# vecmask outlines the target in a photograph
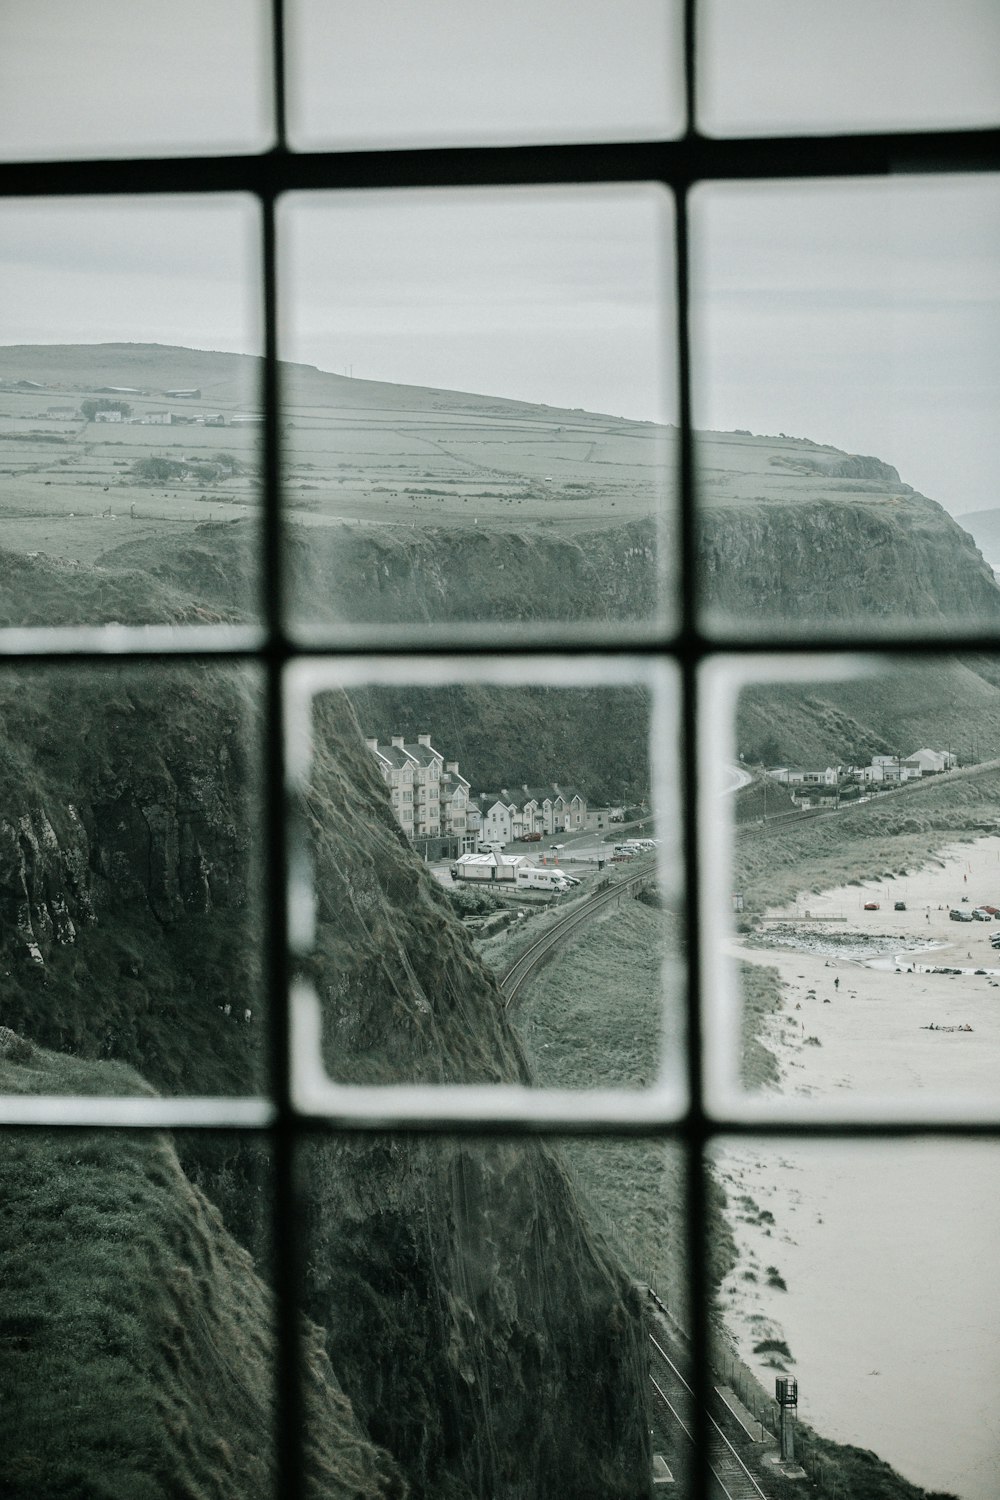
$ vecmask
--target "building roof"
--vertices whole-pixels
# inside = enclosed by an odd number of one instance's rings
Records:
[[[391,745],[384,745],[380,744],[374,752],[379,758],[391,767],[397,769],[413,764],[413,759],[403,748]]]
[[[406,743],[404,747],[406,752],[413,761],[423,766],[428,766],[435,761],[443,763],[443,755],[431,747],[416,743]]]

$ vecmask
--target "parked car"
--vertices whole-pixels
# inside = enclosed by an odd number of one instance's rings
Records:
[[[906,911],[906,903],[900,899],[894,902],[894,911]]]
[[[863,909],[866,911],[876,911],[880,909],[880,904],[877,902],[871,901],[865,903]]]
[[[541,832],[527,832],[522,835],[522,841],[527,842],[537,842],[541,840],[542,836]]]
[[[566,846],[562,843],[551,843],[548,847],[552,850],[561,850]]]
[[[1000,908],[987,904],[983,904],[981,909],[995,917],[1000,916]]]
[[[949,916],[951,920],[961,922],[971,922],[973,919],[971,911],[967,912],[960,909],[950,909]]]
[[[983,921],[987,922],[992,921],[992,915],[984,908],[978,907],[973,909],[971,914],[974,920]]]

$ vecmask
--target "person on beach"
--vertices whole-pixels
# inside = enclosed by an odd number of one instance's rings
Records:
[[[839,976],[834,979],[834,986],[835,990],[839,991]]]

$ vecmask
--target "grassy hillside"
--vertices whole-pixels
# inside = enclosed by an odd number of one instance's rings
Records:
[[[967,658],[932,658],[917,662],[896,661],[890,670],[851,680],[791,687],[772,685],[746,690],[740,698],[737,714],[737,743],[748,762],[799,764],[814,767],[841,764],[867,764],[875,753],[905,756],[922,747],[950,748],[963,760],[985,760],[1000,754],[1000,692],[995,681],[996,667],[989,659],[971,656]]]
[[[743,826],[738,831],[734,878],[752,912],[787,901],[801,891],[821,891],[856,878],[874,877],[916,868],[943,845],[995,832],[1000,828],[1000,762],[995,762],[910,783],[889,796],[825,816],[764,827]]]
[[[81,1500],[81,1496],[121,1500],[241,1500],[275,1493],[273,1302],[249,1255],[225,1231],[217,1212],[184,1176],[169,1138],[156,1132],[9,1132],[3,1153],[4,1211],[0,1219],[0,1262],[3,1266],[4,1311],[0,1321],[0,1491],[11,1500]],[[367,1441],[335,1379],[318,1329],[304,1328],[308,1493],[317,1500],[368,1500],[405,1494],[405,1486],[391,1461]],[[120,1065],[89,1063],[44,1051],[5,1029],[0,1032],[0,1088],[9,1093],[149,1093],[143,1079]]]
[[[415,1497],[470,1500],[486,1487],[524,1488],[540,1476],[547,1495],[630,1499],[649,1467],[638,1298],[610,1256],[593,1241],[557,1153],[544,1143],[392,1142],[365,1136],[318,1144],[301,1155],[308,1274],[303,1297],[366,1436],[390,1452]],[[118,667],[108,672],[25,671],[0,692],[0,744],[6,763],[0,811],[0,942],[6,975],[4,1019],[102,1073],[94,1058],[132,1064],[165,1091],[241,1093],[258,1086],[262,1016],[256,990],[261,931],[255,869],[254,695],[242,676],[219,668],[167,667],[158,675]],[[319,939],[310,969],[326,1016],[325,1059],[333,1076],[354,1080],[524,1080],[525,1063],[489,975],[477,961],[442,892],[406,844],[391,817],[387,794],[345,699],[331,696],[318,705],[313,796]],[[232,1234],[266,1267],[265,1143],[249,1136],[219,1138],[190,1133],[176,1143],[189,1183],[206,1190]],[[59,1405],[87,1348],[68,1344],[47,1416],[52,1431],[73,1433],[75,1417]],[[196,1246],[175,1235],[177,1268],[154,1259],[148,1276],[171,1282],[202,1274]],[[31,1265],[40,1302],[60,1266],[36,1256]],[[67,1319],[87,1305],[87,1284],[74,1281],[65,1294]],[[322,1442],[349,1460],[353,1442],[332,1424]],[[81,1179],[80,1236],[91,1222],[91,1179]],[[157,1204],[142,1198],[124,1236],[132,1239]],[[191,1384],[213,1377],[208,1358],[199,1350]],[[43,1332],[32,1325],[25,1349],[37,1356]],[[126,1409],[128,1421],[141,1430],[144,1416]],[[203,1276],[210,1296],[215,1264]]]

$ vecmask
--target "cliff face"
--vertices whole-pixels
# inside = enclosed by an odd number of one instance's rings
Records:
[[[0,760],[4,769],[0,827],[0,948],[6,973],[1,1020],[39,1042],[91,1056],[124,1057],[160,1086],[173,1091],[242,1091],[256,1087],[255,1028],[236,1024],[234,997],[253,1010],[257,969],[254,859],[253,695],[247,680],[224,670],[167,667],[155,685],[143,670],[93,671],[38,670],[0,679]]]
[[[0,1254],[4,1267],[4,1305],[0,1321],[0,1375],[5,1396],[0,1414],[0,1490],[8,1500],[72,1500],[80,1496],[144,1496],[151,1500],[248,1500],[281,1492],[273,1441],[274,1401],[273,1304],[249,1254],[228,1235],[214,1206],[186,1179],[169,1138],[151,1132],[125,1135],[65,1132],[7,1138],[4,1148]],[[320,1329],[305,1326],[304,1400],[309,1422],[306,1468],[312,1500],[402,1500],[407,1488],[395,1464],[367,1439],[333,1373]],[[148,1093],[143,1080],[122,1066],[87,1062],[44,1051],[0,1027],[0,1087],[6,1093]]]
[[[543,1144],[486,1144],[335,1139],[303,1151],[308,1277],[303,1297],[370,1448],[374,1488],[397,1467],[416,1496],[630,1496],[645,1493],[649,1466],[641,1312],[635,1292],[587,1230],[558,1155]],[[24,673],[3,702],[5,772],[0,813],[0,957],[6,973],[0,1021],[36,1040],[85,1057],[128,1062],[164,1090],[242,1092],[257,1084],[262,1010],[255,993],[259,923],[254,874],[253,694],[245,680],[217,669],[167,668],[165,673]],[[326,1016],[326,1059],[334,1077],[525,1080],[526,1066],[495,989],[435,886],[394,827],[386,794],[344,699],[321,704],[313,801],[321,937],[312,967]],[[221,1207],[229,1229],[266,1261],[266,1192],[259,1187],[265,1160],[251,1142],[186,1139],[179,1148],[186,1173]],[[332,1427],[320,1404],[312,1415],[313,1441],[326,1452],[354,1443],[346,1428]]]
[[[838,492],[831,498],[804,500],[794,505],[756,502],[715,506],[704,516],[702,550],[705,573],[705,604],[716,627],[811,625],[840,622],[873,626],[922,622],[971,626],[1000,620],[1000,591],[971,538],[934,501],[896,491],[876,499]]]
[[[833,477],[801,482],[801,494],[712,495],[698,519],[703,605],[714,629],[809,627],[838,622],[873,626],[917,622],[970,627],[1000,619],[1000,590],[973,539],[935,502],[886,479]],[[394,623],[482,620],[644,622],[653,618],[665,586],[669,597],[675,549],[668,527],[651,518],[618,524],[609,514],[569,536],[556,527],[527,529],[370,527],[290,528],[293,606],[305,621]],[[224,612],[252,592],[250,536],[233,526],[205,528],[182,554],[156,540],[119,548],[105,558],[112,578],[116,569],[149,569],[159,576],[166,598],[175,599],[193,587],[211,608]]]
[[[644,1493],[648,1470],[638,1298],[587,1231],[559,1157],[545,1146],[400,1140],[343,1142],[311,1152],[310,1259],[317,1269],[309,1310],[334,1331],[338,1370],[376,1441],[411,1456],[410,1478],[421,1494],[624,1496]],[[419,862],[401,856],[401,836],[386,816],[385,791],[342,698],[319,704],[314,834],[320,879],[315,980],[323,1001],[325,1062],[332,1077],[352,1081],[527,1081],[527,1066],[495,985],[449,918],[443,894]],[[378,1338],[351,1312],[371,1308],[381,1330]],[[355,804],[322,793],[346,778]],[[339,1246],[337,1255],[323,1257],[322,1246]]]

